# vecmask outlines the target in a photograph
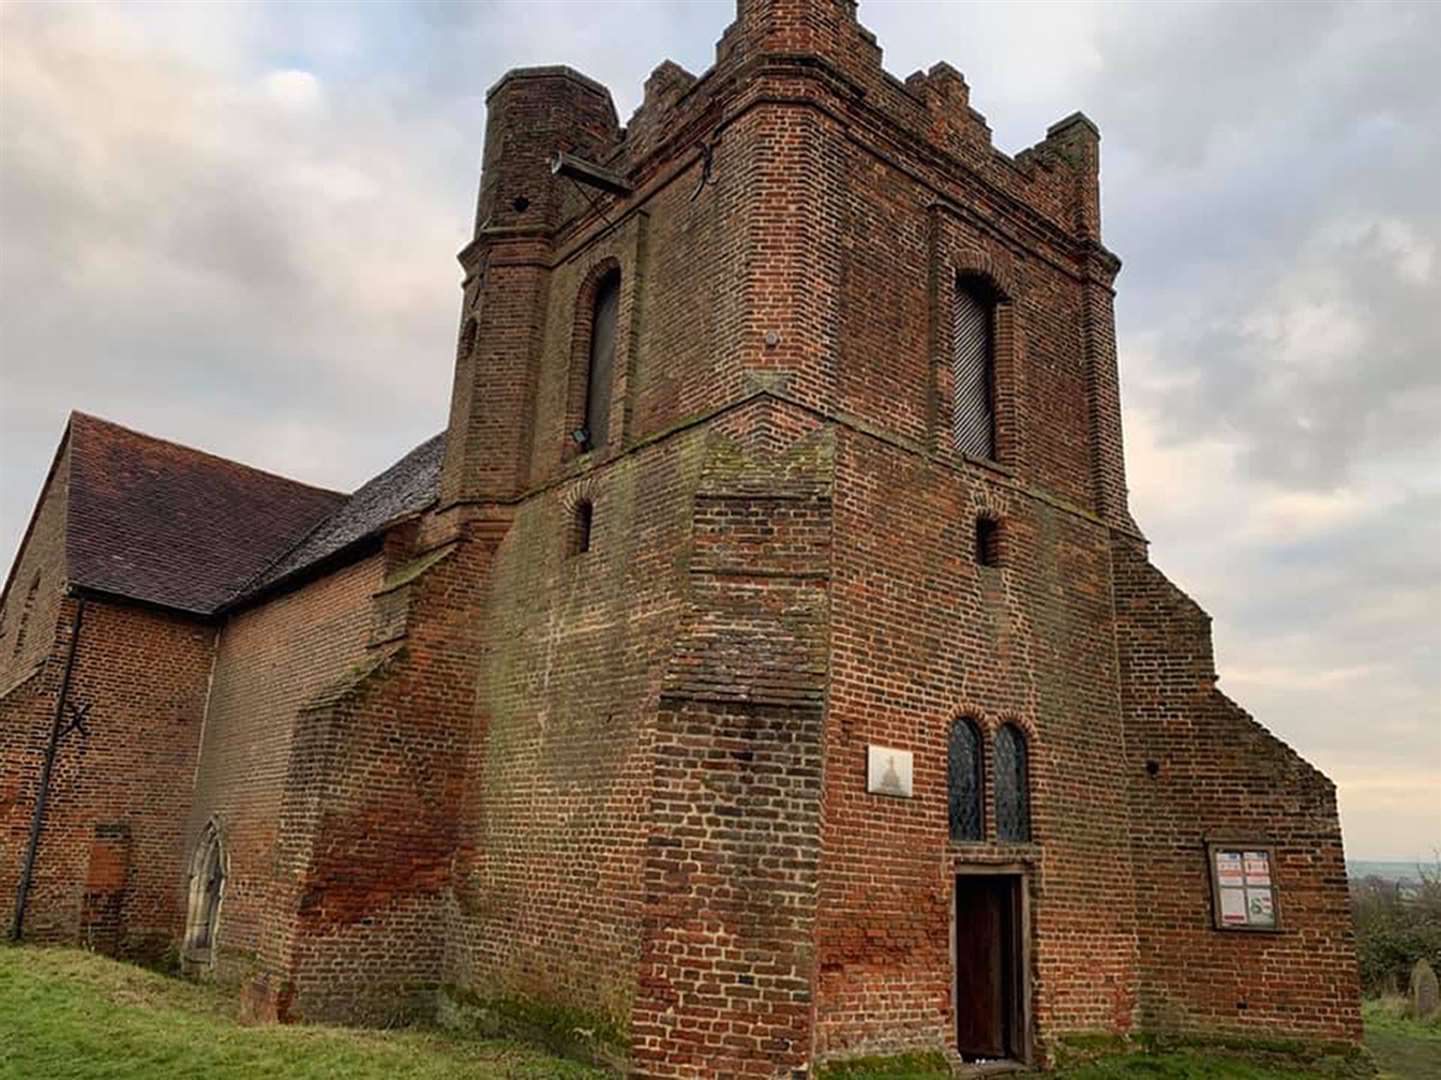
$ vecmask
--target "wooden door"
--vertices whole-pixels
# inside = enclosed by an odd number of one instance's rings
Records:
[[[958,1049],[965,1059],[1022,1059],[1019,1035],[1022,1030],[1020,982],[1020,879],[1013,875],[962,875],[956,878],[955,931],[956,1007]]]

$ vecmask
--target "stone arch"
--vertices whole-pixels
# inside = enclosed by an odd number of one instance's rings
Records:
[[[213,964],[224,894],[224,886],[228,871],[228,854],[219,820],[213,817],[201,832],[193,849],[189,865],[187,911],[184,942],[184,956],[188,964]]]

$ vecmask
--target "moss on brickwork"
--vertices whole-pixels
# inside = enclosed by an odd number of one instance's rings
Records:
[[[952,1075],[946,1056],[939,1052],[914,1052],[896,1055],[872,1056],[842,1060],[819,1065],[815,1071],[815,1080],[868,1080],[886,1078],[897,1080],[941,1080]]]
[[[1074,1066],[1103,1056],[1124,1053],[1132,1049],[1132,1044],[1126,1037],[1107,1031],[1094,1030],[1059,1033],[1052,1041],[1051,1050],[1054,1065],[1062,1068]]]
[[[628,1059],[630,1039],[624,1023],[606,1015],[519,995],[510,995],[486,998],[464,987],[448,984],[439,989],[437,1018],[443,1027],[491,1038],[498,1037],[515,1038],[588,1063],[623,1071]]]
[[[387,574],[382,585],[380,592],[388,592],[408,584],[423,575],[431,568],[454,553],[457,546],[452,543],[408,561]]]
[[[1168,1033],[1139,1033],[1135,1038],[1136,1044],[1149,1053],[1166,1053],[1178,1051],[1192,1051],[1229,1056],[1242,1060],[1281,1067],[1301,1067],[1320,1076],[1345,1077],[1366,1077],[1374,1075],[1374,1067],[1364,1049],[1354,1044],[1338,1041],[1270,1037],[1220,1032]]]

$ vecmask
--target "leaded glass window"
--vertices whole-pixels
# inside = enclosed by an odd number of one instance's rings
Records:
[[[971,720],[962,717],[952,725],[949,741],[949,823],[951,839],[961,841],[977,841],[983,839],[981,741],[978,729]]]
[[[1001,842],[1028,842],[1031,838],[1028,780],[1028,755],[1025,735],[1016,725],[1007,724],[996,734],[994,761],[997,835]]]

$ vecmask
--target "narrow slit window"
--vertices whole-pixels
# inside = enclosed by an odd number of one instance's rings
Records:
[[[992,567],[1001,565],[1001,526],[998,520],[988,517],[979,517],[976,522],[975,537],[975,560],[978,565]]]
[[[575,505],[571,526],[570,555],[584,554],[590,550],[593,518],[593,504],[588,500],[584,500]]]
[[[982,744],[979,730],[973,721],[962,717],[952,725],[949,742],[948,763],[949,824],[951,839],[959,841],[978,841],[984,839],[984,826],[982,810]]]
[[[966,455],[992,461],[995,457],[995,427],[994,298],[981,282],[962,277],[958,280],[954,300],[952,335],[952,434],[955,448]]]
[[[616,333],[621,278],[618,271],[612,271],[597,284],[592,312],[585,401],[583,449],[588,450],[604,445],[607,441],[612,387],[615,362]]]
[[[32,615],[41,582],[41,575],[37,571],[28,589],[20,615],[12,650],[12,657],[20,654],[24,646],[27,634],[28,625]]]
[[[996,735],[994,758],[997,835],[1000,842],[1028,842],[1031,838],[1030,804],[1029,799],[1028,752],[1025,734],[1015,724],[1005,724]]]

